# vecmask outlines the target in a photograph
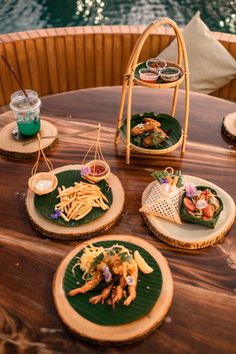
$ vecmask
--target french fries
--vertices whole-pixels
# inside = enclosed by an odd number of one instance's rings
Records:
[[[59,203],[55,205],[55,210],[60,210],[61,214],[60,215],[64,220],[68,222],[71,220],[79,220],[85,217],[94,207],[99,208],[106,210],[110,208],[105,202],[109,201],[96,184],[90,184],[80,181],[82,182],[75,182],[73,187],[66,188],[63,186],[58,188],[58,193]]]

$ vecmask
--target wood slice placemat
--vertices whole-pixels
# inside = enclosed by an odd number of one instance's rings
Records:
[[[207,227],[182,221],[182,224],[176,224],[162,218],[143,213],[144,220],[153,234],[163,241],[175,247],[187,249],[195,249],[204,248],[219,242],[227,233],[233,224],[235,219],[236,209],[235,204],[231,196],[218,186],[206,180],[193,176],[183,175],[184,183],[185,184],[191,183],[196,186],[201,185],[208,186],[214,189],[222,200],[223,204],[223,208],[216,225],[214,229],[207,228]],[[142,195],[142,204],[143,206],[155,183],[153,182],[147,186]]]
[[[127,242],[143,249],[153,258],[160,270],[162,278],[162,284],[159,295],[150,311],[142,317],[131,322],[119,325],[99,325],[84,317],[70,305],[67,299],[63,285],[67,267],[71,261],[88,243],[83,243],[71,251],[64,259],[59,266],[54,277],[53,286],[53,293],[55,305],[60,317],[66,326],[72,331],[87,340],[97,342],[100,344],[114,344],[119,345],[134,342],[146,336],[160,324],[166,315],[171,305],[173,294],[173,283],[170,270],[166,260],[156,248],[142,239],[134,236],[121,234],[123,235],[112,235],[99,237],[95,239],[90,240],[90,242],[97,243],[101,241],[114,241],[114,244],[119,244],[119,242]],[[124,310],[127,311],[132,311],[132,304]],[[91,305],[91,311],[93,311],[96,305]],[[104,311],[107,311],[105,305],[104,306]],[[145,297],[141,299],[145,302]],[[115,308],[113,311],[115,317]],[[79,294],[78,299],[79,302]]]
[[[111,189],[113,198],[112,204],[105,214],[98,218],[88,223],[81,225],[73,227],[65,226],[58,224],[56,224],[42,216],[35,207],[34,203],[34,199],[35,195],[29,188],[26,195],[26,208],[33,226],[44,235],[51,238],[67,240],[80,239],[85,239],[95,235],[100,232],[103,232],[110,228],[117,220],[121,214],[123,210],[124,203],[125,197],[123,188],[121,183],[117,177],[113,174],[110,174],[105,180],[109,185]],[[81,165],[67,165],[52,171],[56,174],[65,171],[81,169]]]
[[[24,139],[18,141],[14,138],[12,134],[12,130],[17,126],[15,121],[6,125],[0,132],[0,154],[4,155],[10,158],[19,159],[28,159],[35,158],[38,151],[38,143],[37,136]],[[53,147],[58,137],[58,132],[56,127],[51,123],[45,120],[41,119],[40,138],[41,136],[41,146],[44,151],[48,151],[52,147]]]

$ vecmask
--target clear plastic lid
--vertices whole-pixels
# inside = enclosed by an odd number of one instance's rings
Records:
[[[41,104],[41,101],[38,96],[37,92],[28,89],[26,90],[25,90],[28,96],[28,97],[25,96],[22,90],[21,90],[14,92],[11,96],[10,108],[13,110],[18,111],[26,111],[38,108]]]

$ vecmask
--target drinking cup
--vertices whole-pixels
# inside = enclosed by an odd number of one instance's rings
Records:
[[[38,96],[36,92],[32,90],[26,90],[28,97],[25,96],[22,90],[13,93],[11,97],[10,108],[14,112],[19,132],[24,136],[28,137],[36,135],[40,130],[40,111],[41,101]]]

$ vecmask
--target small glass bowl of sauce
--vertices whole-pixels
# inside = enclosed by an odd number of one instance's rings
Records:
[[[172,67],[166,67],[160,70],[160,76],[163,81],[170,82],[175,81],[179,79],[179,76],[181,72],[179,68],[174,66]]]
[[[159,58],[152,58],[146,61],[146,65],[149,70],[154,72],[156,73],[160,71],[161,69],[166,67],[167,65],[167,64],[166,60]]]
[[[143,68],[139,70],[139,74],[140,80],[141,80],[148,83],[152,83],[156,84],[157,82],[158,76],[159,78],[159,74],[157,71],[156,73],[147,68]]]

